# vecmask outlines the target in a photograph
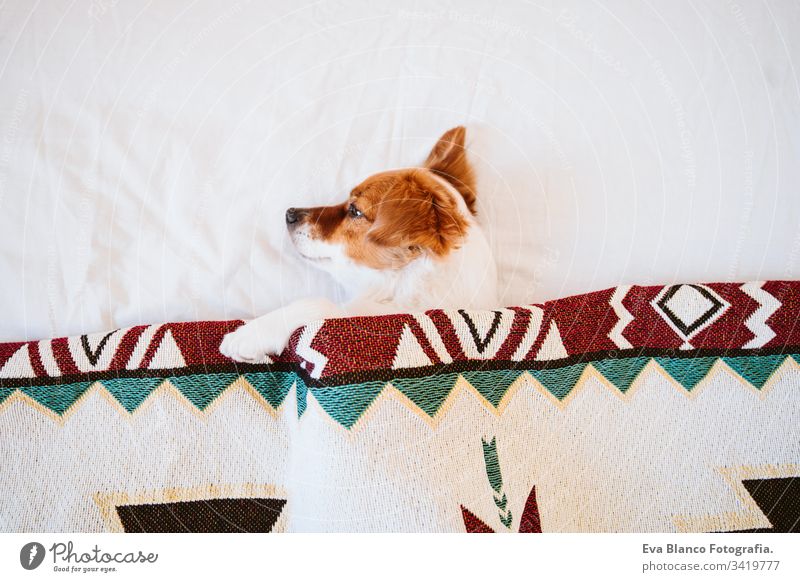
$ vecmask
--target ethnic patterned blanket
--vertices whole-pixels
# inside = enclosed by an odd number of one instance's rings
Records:
[[[434,531],[505,532],[614,531],[799,531],[800,519],[800,282],[764,282],[626,286],[528,306],[484,311],[457,310],[321,321],[296,331],[285,352],[258,364],[237,364],[218,353],[222,336],[242,322],[166,323],[58,339],[0,344],[0,531]]]

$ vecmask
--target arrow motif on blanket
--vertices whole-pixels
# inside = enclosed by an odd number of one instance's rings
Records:
[[[536,496],[535,485],[531,490],[527,499],[520,522],[518,533],[542,533],[540,517]],[[461,505],[462,517],[465,527],[466,533],[496,533],[493,529],[484,522],[468,509]]]
[[[488,479],[494,493],[494,501],[499,511],[499,517],[504,526],[509,530],[513,517],[511,511],[506,509],[507,501],[507,497],[502,491],[502,476],[499,465],[496,441],[496,437],[493,437],[490,442],[482,439],[483,452],[485,465]]]
[[[502,474],[500,470],[497,449],[496,436],[488,442],[482,438],[483,456],[488,480],[493,492],[493,500],[499,511],[498,517],[505,528],[510,530],[513,518],[511,511],[507,507],[508,499],[503,490]],[[541,524],[535,490],[533,486],[528,496],[520,521],[519,533],[541,533]],[[495,533],[494,530],[467,508],[461,504],[460,508],[467,533]]]

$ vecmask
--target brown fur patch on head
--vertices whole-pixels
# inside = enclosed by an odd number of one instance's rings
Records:
[[[462,125],[451,129],[441,136],[426,159],[424,166],[453,185],[463,197],[471,213],[476,214],[475,180],[473,170],[466,156],[465,143],[466,130]]]
[[[294,232],[304,225],[300,236],[342,245],[348,257],[358,263],[377,269],[399,269],[424,253],[439,259],[445,256],[460,245],[468,229],[467,217],[462,214],[459,201],[452,190],[442,183],[442,178],[462,195],[470,212],[475,213],[474,177],[464,151],[465,128],[457,127],[445,133],[433,148],[423,168],[388,171],[373,175],[354,188],[348,200],[339,205],[306,209],[292,209],[297,218],[289,222],[289,230]]]
[[[424,169],[405,169],[375,174],[354,188],[348,201],[340,205],[297,210],[303,214],[301,219],[309,228],[309,236],[314,239],[342,245],[347,255],[356,262],[377,269],[398,269],[424,253],[437,257],[443,257],[459,246],[467,231],[468,224],[451,192]]]
[[[328,240],[334,238],[342,223],[347,216],[347,204],[312,208],[307,209],[308,221],[312,226],[312,230],[315,238]]]
[[[468,226],[464,216],[460,212],[456,201],[443,185],[438,182],[425,172],[417,170],[405,170],[397,173],[386,191],[382,194],[374,207],[376,211],[374,224],[368,233],[369,240],[382,247],[406,248],[413,252],[426,251],[436,256],[441,257],[458,247],[466,233]]]

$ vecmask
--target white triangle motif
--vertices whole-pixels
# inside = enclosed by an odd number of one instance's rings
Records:
[[[150,369],[157,369],[178,368],[186,366],[185,361],[170,330],[167,330],[162,338],[160,343],[148,367]]]
[[[29,349],[29,344],[26,343],[21,346],[5,364],[0,372],[0,378],[32,378],[36,376],[30,362]]]
[[[392,369],[410,368],[433,365],[430,359],[426,354],[411,330],[408,325],[405,325],[400,339],[392,366]]]
[[[554,320],[552,320],[546,337],[536,356],[535,360],[554,360],[568,357],[568,356],[558,329]]]

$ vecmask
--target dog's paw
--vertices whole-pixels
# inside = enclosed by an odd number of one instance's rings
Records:
[[[254,321],[244,325],[232,332],[225,335],[220,346],[220,352],[227,357],[237,361],[251,363],[266,363],[268,354],[276,355],[281,353],[288,343],[289,337],[283,330],[281,325],[271,326],[265,325],[261,322]]]

